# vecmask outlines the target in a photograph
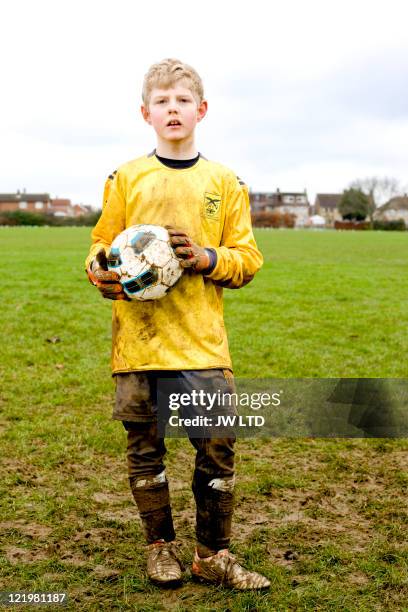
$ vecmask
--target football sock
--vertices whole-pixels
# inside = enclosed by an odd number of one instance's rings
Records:
[[[210,548],[198,542],[197,543],[197,552],[199,557],[202,558],[206,558],[215,555],[218,551]]]

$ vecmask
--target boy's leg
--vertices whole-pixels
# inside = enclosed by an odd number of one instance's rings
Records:
[[[229,547],[231,535],[231,529],[234,501],[234,486],[235,482],[234,469],[234,449],[235,437],[228,438],[214,438],[204,439],[194,438],[190,440],[197,451],[192,487],[196,503],[196,532],[198,552],[201,556],[209,556],[215,552]]]
[[[221,438],[210,437],[200,438],[190,437],[191,442],[197,450],[195,467],[192,487],[196,503],[196,527],[197,547],[192,568],[193,577],[216,584],[222,584],[241,590],[270,588],[270,581],[257,572],[251,572],[242,567],[228,550],[231,534],[231,526],[234,502],[234,454],[235,434],[230,431]],[[220,391],[226,394],[234,393],[235,389],[231,371],[211,370],[209,371],[185,373],[188,380],[196,379],[196,388],[212,393]],[[235,405],[230,407],[220,406],[215,410],[232,414],[236,413]]]
[[[204,428],[185,428],[190,440],[197,452],[192,487],[195,498],[197,511],[196,535],[200,551],[209,550],[208,554],[229,547],[234,498],[234,451],[235,435],[232,429],[225,427],[216,438],[217,432]],[[197,415],[210,416],[215,423],[218,415],[236,415],[235,399],[226,400],[236,392],[231,370],[213,369],[208,370],[180,371],[177,376],[177,391],[200,399],[193,402],[186,408],[182,408],[182,416],[193,417]],[[216,402],[211,402],[211,411],[206,410],[208,406],[199,403],[209,397],[219,398],[221,394],[225,399],[219,407]]]
[[[131,490],[140,514],[147,542],[149,544],[161,539],[171,542],[175,537],[171,512],[169,492],[163,460],[166,451],[163,439],[157,438],[157,423],[137,423],[124,420],[123,424],[127,432],[128,439],[127,446],[127,458],[129,482]]]
[[[180,561],[173,541],[175,537],[172,518],[168,485],[163,460],[166,450],[163,439],[158,436],[157,416],[155,412],[155,377],[150,373],[129,373],[116,376],[116,401],[113,418],[121,420],[128,434],[127,453],[128,472],[130,487],[141,517],[147,543],[147,572],[151,580],[160,585],[178,584],[181,580],[183,567]]]
[[[133,372],[116,375],[116,401],[113,415],[113,419],[121,420],[128,433],[127,458],[129,482],[131,490],[140,514],[146,538],[148,544],[161,539],[169,542],[175,538],[171,513],[168,483],[166,478],[163,460],[166,450],[163,439],[157,436],[157,415],[155,411],[155,379],[153,374],[149,372]]]
[[[197,508],[197,523],[196,527],[197,541],[197,547],[192,567],[193,577],[208,582],[225,585],[240,590],[265,589],[270,587],[270,581],[259,573],[248,571],[238,563],[228,549],[231,533],[231,521],[233,512],[234,494],[234,438],[214,439],[190,439],[197,449],[196,467],[194,472],[193,487]]]

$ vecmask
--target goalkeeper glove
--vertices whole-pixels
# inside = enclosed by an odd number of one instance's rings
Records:
[[[92,261],[86,271],[90,282],[98,288],[104,298],[115,300],[129,300],[128,296],[124,293],[123,288],[119,281],[119,275],[115,272],[108,270],[106,253],[102,248]]]
[[[214,268],[213,261],[208,250],[194,243],[184,231],[178,228],[171,226],[166,226],[170,237],[170,243],[183,268],[192,268],[195,272],[202,273],[210,273],[209,267]]]

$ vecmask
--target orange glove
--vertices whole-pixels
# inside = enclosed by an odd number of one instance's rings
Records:
[[[129,300],[128,296],[124,293],[123,288],[119,281],[119,276],[116,272],[108,271],[107,263],[107,259],[105,251],[102,248],[97,254],[86,271],[90,282],[98,288],[104,298],[115,300]]]
[[[210,264],[210,258],[205,248],[194,243],[183,230],[169,226],[165,226],[168,231],[170,238],[170,243],[183,268],[191,268],[196,272],[201,272],[207,269]]]

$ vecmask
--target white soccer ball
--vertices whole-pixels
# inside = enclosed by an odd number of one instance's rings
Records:
[[[161,299],[181,277],[183,270],[171,246],[168,232],[164,227],[153,225],[135,225],[126,229],[117,236],[112,243],[110,252],[108,256],[108,269],[119,274],[120,281],[126,294],[130,299],[143,301]]]

